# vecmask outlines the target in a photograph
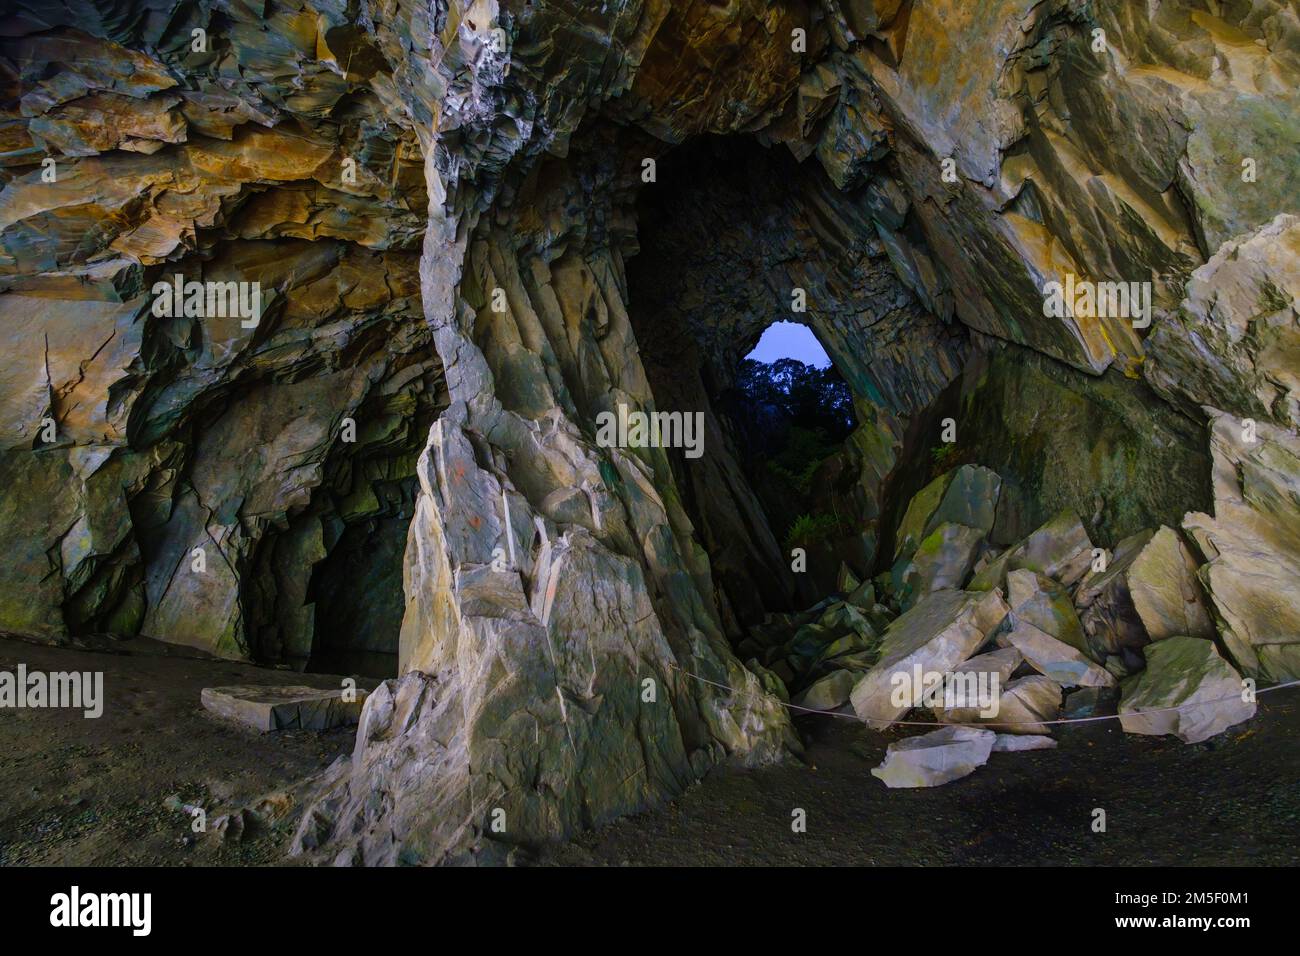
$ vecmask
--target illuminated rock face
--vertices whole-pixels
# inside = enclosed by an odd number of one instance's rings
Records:
[[[299,846],[326,860],[436,862],[563,835],[667,798],[720,761],[777,761],[799,746],[784,708],[734,656],[730,640],[756,612],[793,600],[801,588],[736,463],[714,390],[769,322],[792,315],[795,293],[855,394],[860,426],[849,444],[865,563],[892,530],[891,502],[909,501],[954,395],[960,463],[990,466],[1002,477],[998,516],[1011,544],[1066,507],[1103,543],[1187,518],[1198,574],[1236,666],[1269,677],[1295,676],[1295,655],[1274,636],[1241,521],[1270,528],[1269,592],[1300,596],[1297,497],[1297,198],[1300,194],[1300,30],[1287,3],[1257,0],[1219,18],[1190,3],[889,0],[708,4],[676,0],[574,5],[555,2],[221,3],[210,13],[160,0],[120,1],[89,23],[83,7],[31,2],[3,21],[0,67],[20,98],[6,103],[0,155],[0,310],[7,357],[0,379],[0,543],[0,628],[56,639],[83,632],[141,633],[226,655],[307,666],[382,657],[402,676],[368,698],[353,763],[330,781],[304,823]],[[673,147],[707,135],[744,137],[658,231],[681,239],[645,250],[655,295],[641,295],[637,199]],[[601,448],[596,418],[619,408],[704,413],[706,455],[690,467],[665,448]],[[156,283],[257,283],[263,307],[253,328],[233,314],[158,315]],[[1044,308],[1051,284],[1148,283],[1149,315]],[[1255,445],[1234,447],[1244,417]]]

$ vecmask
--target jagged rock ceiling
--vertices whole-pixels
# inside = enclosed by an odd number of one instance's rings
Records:
[[[751,566],[727,553],[742,530],[780,593],[795,591],[715,429],[718,457],[687,473],[661,449],[601,449],[592,437],[599,412],[708,401],[708,388],[800,286],[813,323],[855,391],[861,425],[853,439],[865,521],[875,520],[972,353],[1012,364],[979,394],[1020,408],[1002,467],[1024,472],[1026,526],[1064,502],[1114,537],[1184,510],[1207,565],[1224,639],[1246,671],[1273,678],[1300,673],[1291,618],[1262,592],[1297,587],[1297,296],[1300,25],[1293,3],[1111,0],[901,0],[560,2],[20,3],[0,21],[0,70],[6,88],[0,156],[0,306],[9,347],[0,387],[5,432],[0,510],[0,627],[55,640],[85,632],[142,633],[228,655],[308,665],[314,652],[397,654],[401,677],[370,696],[352,763],[326,782],[299,835],[299,850],[346,862],[440,861],[497,852],[484,815],[504,809],[511,844],[556,837],[664,799],[721,761],[775,761],[799,748],[787,714],[729,647]],[[678,195],[681,247],[647,249],[674,277],[641,303],[629,294],[643,162],[706,133],[740,138],[755,168]],[[1084,420],[1094,405],[1135,434],[1118,457],[1055,437],[1051,475],[1032,472],[1052,412],[1018,357],[1033,353]],[[1043,287],[1066,276],[1153,283],[1153,322],[1043,314]],[[173,276],[262,284],[261,322],[155,315],[150,289]],[[1125,461],[1145,456],[1186,477],[1158,485],[1128,514]],[[689,362],[676,367],[656,328],[690,334]],[[1231,426],[1256,418],[1261,447],[1232,446]],[[351,637],[334,622],[382,592]],[[1240,535],[1252,522],[1270,530],[1263,558]],[[967,407],[972,442],[997,440]],[[711,513],[706,501],[726,481],[732,503]],[[1160,403],[1161,411],[1127,417],[1124,404]]]

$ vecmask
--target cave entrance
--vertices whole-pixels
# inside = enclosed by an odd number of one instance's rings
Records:
[[[384,679],[399,675],[398,643],[406,603],[403,587],[403,562],[409,524],[414,514],[418,485],[414,475],[394,481],[373,482],[371,493],[377,505],[374,513],[355,520],[350,516],[331,515],[324,528],[334,543],[328,554],[313,570],[310,593],[315,600],[313,648],[305,670],[309,672],[358,675]]]
[[[404,561],[409,529],[420,490],[415,468],[433,423],[449,403],[443,367],[423,327],[417,332],[429,345],[419,354],[430,366],[425,374],[410,379],[402,390],[366,402],[356,411],[355,441],[337,443],[326,464],[324,479],[313,504],[312,520],[318,521],[322,557],[313,565],[305,598],[313,606],[311,651],[303,664],[305,671],[385,679],[399,676],[400,633],[405,612]]]
[[[700,137],[672,151],[658,161],[656,180],[640,189],[637,207],[639,253],[627,261],[629,313],[658,411],[703,412],[707,423],[704,454],[692,460],[679,452],[669,455],[685,505],[711,561],[724,627],[736,639],[771,613],[804,608],[836,589],[841,562],[865,575],[873,556],[864,537],[860,497],[854,490],[859,477],[850,439],[857,425],[853,391],[830,358],[844,344],[821,340],[818,316],[800,312],[791,291],[807,280],[800,271],[820,255],[814,230],[807,222],[809,202],[807,181],[821,175],[819,168],[805,168],[783,149],[770,149],[747,137]]]

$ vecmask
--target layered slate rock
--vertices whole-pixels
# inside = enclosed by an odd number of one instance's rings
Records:
[[[791,702],[795,705],[807,709],[827,711],[837,709],[847,703],[857,679],[855,674],[847,670],[835,670],[812,684]]]
[[[522,845],[564,838],[579,828],[665,800],[719,762],[758,764],[782,759],[799,747],[786,710],[733,655],[724,636],[710,564],[684,507],[666,449],[600,447],[594,437],[600,412],[656,410],[626,309],[625,260],[632,250],[627,201],[639,179],[640,156],[610,163],[599,129],[564,160],[541,153],[574,131],[583,112],[611,94],[605,70],[564,70],[559,60],[515,70],[485,46],[494,29],[490,18],[464,18],[457,9],[429,62],[418,47],[417,65],[466,102],[514,104],[509,123],[490,110],[455,113],[459,130],[444,143],[480,144],[466,152],[438,149],[427,170],[432,194],[447,197],[427,233],[422,302],[439,354],[456,356],[448,409],[435,424],[419,468],[421,492],[408,541],[401,663],[408,674],[393,699],[419,705],[399,728],[361,736],[350,774],[327,787],[301,830],[298,848],[318,854],[342,851],[349,862],[442,861],[489,850],[483,839]],[[654,20],[639,34],[640,8],[607,8],[581,27],[544,6],[510,24],[523,57],[558,44],[570,61],[615,62],[629,81],[647,55],[663,65],[681,56],[670,31],[656,46]],[[687,94],[696,111],[673,114],[674,97],[653,81],[633,95],[682,135],[714,123],[751,123],[781,83],[777,72],[713,85],[703,97]],[[724,14],[754,33],[754,56],[780,49],[748,6]],[[493,809],[503,811],[505,829],[489,829]],[[688,46],[713,37],[690,29]],[[499,188],[506,199],[486,217]]]
[[[1243,188],[1241,162],[1223,158],[1296,154],[1294,73],[1298,62],[1292,45],[1268,39],[1288,34],[1290,13],[1285,4],[1271,2],[1210,16],[1199,3],[1165,3],[1158,10],[1132,1],[1085,8],[1065,1],[1002,0],[977,5],[923,0],[872,16],[853,15],[856,5],[839,5],[832,20],[844,76],[869,75],[882,111],[900,131],[892,153],[925,239],[900,229],[896,239],[920,286],[949,297],[958,315],[972,328],[1027,345],[1083,369],[1129,368],[1144,351],[1138,330],[1126,319],[1067,313],[1052,321],[1025,321],[1041,314],[1044,282],[1068,275],[1152,280],[1157,312],[1175,306],[1182,279],[1223,242],[1295,209],[1298,175],[1293,163]],[[944,182],[938,158],[952,157],[960,182]],[[1097,28],[1107,42],[1096,46]]]
[[[895,566],[893,574],[901,608],[905,611],[926,595],[939,590],[960,588],[965,584],[975,563],[985,532],[980,529],[946,521],[937,527],[920,542],[910,559]]]
[[[1196,576],[1198,565],[1191,551],[1174,529],[1162,526],[1137,556],[1128,575],[1129,591],[1135,611],[1152,641],[1178,635],[1212,639],[1216,630],[1206,608],[1202,589]]]
[[[1252,426],[1227,413],[1212,412],[1211,446],[1214,454],[1214,515],[1190,513],[1183,524],[1205,559],[1197,574],[1209,597],[1226,650],[1245,675],[1265,680],[1278,681],[1300,678],[1300,563],[1300,442],[1294,434],[1260,421]]]
[[[1161,525],[1178,526],[1187,510],[1208,508],[1210,460],[1199,413],[1191,415],[1151,394],[1144,385],[1114,370],[1097,377],[1024,349],[1003,347],[973,353],[956,386],[958,406],[949,412],[955,422],[962,450],[1003,477],[997,519],[988,541],[999,550],[1013,547],[1064,510],[1078,516],[1094,543],[1108,546],[1143,530]]]
[[[403,614],[399,678],[371,697],[352,764],[337,771],[306,816],[298,845],[320,861],[417,862],[499,858],[483,821],[493,807],[506,813],[502,844],[548,839],[666,798],[719,762],[777,760],[795,745],[785,713],[727,646],[758,580],[777,598],[798,590],[727,454],[691,474],[660,450],[603,450],[593,440],[595,415],[623,404],[649,411],[698,392],[661,392],[642,356],[642,332],[681,306],[700,315],[679,341],[714,356],[740,351],[796,285],[810,292],[810,318],[850,380],[864,424],[851,440],[864,552],[878,529],[882,485],[914,456],[928,455],[925,415],[977,346],[1004,343],[990,415],[1018,402],[1008,462],[1049,461],[1080,446],[1047,441],[1040,423],[1068,399],[1071,425],[1102,419],[1097,455],[1042,482],[1027,464],[1003,481],[1077,515],[1024,547],[1016,526],[971,589],[1003,587],[1007,570],[1034,570],[1070,589],[1086,570],[1090,548],[1197,509],[1186,525],[1224,644],[1243,669],[1266,677],[1293,674],[1295,457],[1284,433],[1242,452],[1218,433],[1245,419],[1294,430],[1294,285],[1286,282],[1297,199],[1297,58],[1290,7],[1270,0],[1250,4],[1036,1],[704,5],[688,0],[573,6],[554,2],[392,3],[377,17],[352,6],[276,0],[257,7],[151,4],[149,11],[21,0],[0,51],[22,94],[7,106],[0,153],[0,305],[16,356],[0,378],[5,434],[0,479],[31,494],[0,504],[0,626],[56,641],[78,633],[148,634],[229,655],[305,665],[326,619],[367,621],[357,591],[322,597],[346,581],[387,586],[381,630]],[[675,285],[672,307],[631,322],[627,280],[642,162],[704,133],[746,133],[820,169],[776,185],[790,196],[730,224],[715,257]],[[257,332],[147,314],[152,281],[179,270],[195,278],[263,281],[269,305]],[[1150,334],[1126,316],[1043,313],[1044,284],[1069,277],[1151,283]],[[1214,510],[1194,499],[1199,422],[1218,414]],[[1064,363],[1097,386],[1042,389],[1050,363]],[[1127,413],[1154,401],[1146,382],[1189,417]],[[395,556],[405,541],[403,564],[349,574],[371,551]],[[702,285],[699,272],[757,262],[753,274]],[[704,228],[731,217],[701,203]],[[729,501],[709,523],[706,491]],[[42,157],[56,160],[58,184],[43,180]],[[213,40],[206,52],[190,48],[194,28]],[[359,425],[355,444],[340,438],[345,417]],[[711,417],[708,447],[726,447]]]
[[[1116,715],[1121,688],[1118,684],[1108,687],[1086,687],[1077,689],[1067,694],[1062,713],[1063,717],[1071,720],[1099,718]]]
[[[81,634],[146,635],[229,656],[305,665],[319,636],[312,566],[337,567],[359,537],[385,556],[356,577],[376,599],[354,630],[332,635],[341,650],[365,646],[401,619],[401,542],[411,513],[415,460],[446,390],[419,300],[419,246],[428,202],[417,137],[365,83],[375,61],[342,8],[188,9],[87,18],[83,10],[53,2],[16,14],[0,46],[23,95],[8,107],[0,176],[0,318],[17,346],[0,380],[0,477],[29,487],[34,506],[0,514],[0,541],[21,558],[0,580],[0,625],[54,641]],[[185,281],[260,283],[263,311],[253,330],[231,316],[154,315],[154,284]],[[204,55],[191,50],[193,29],[205,30],[212,46]],[[341,600],[359,600],[344,584]]]
[[[954,669],[953,673],[958,674],[970,673],[991,675],[996,675],[999,684],[1005,684],[1025,659],[1019,650],[1013,647],[1009,647],[980,654],[967,660]]]
[[[946,524],[973,529],[985,536],[991,531],[995,522],[1002,478],[987,468],[968,465],[945,473],[921,490],[910,502],[895,535],[895,559],[910,557],[935,530]]]
[[[1086,655],[1089,651],[1082,627],[1068,593],[1055,580],[1028,570],[1015,570],[1008,574],[1008,602],[1017,622],[1022,622],[1053,639],[1069,646],[1081,655]]]
[[[1177,635],[1149,646],[1145,650],[1147,665],[1143,672],[1125,682],[1119,707],[1120,721],[1125,732],[1155,735],[1173,734],[1185,743],[1199,743],[1255,715],[1255,701],[1245,701],[1242,678],[1218,652],[1212,641]]]
[[[1084,577],[1075,593],[1076,607],[1093,656],[1103,660],[1108,656],[1117,655],[1126,649],[1137,651],[1150,640],[1144,625],[1134,606],[1127,574],[1134,561],[1154,536],[1154,531],[1148,529],[1120,540],[1107,558],[1105,570],[1096,572],[1091,571]]]
[[[1149,345],[1152,357],[1144,373],[1153,386],[1195,412],[1204,404],[1271,422],[1293,431],[1300,426],[1300,380],[1296,373],[1295,358],[1300,351],[1300,217],[1283,213],[1254,231],[1233,237],[1217,249],[1209,260],[1192,274],[1180,308],[1153,332]]]
[[[1050,736],[1005,734],[999,733],[996,737],[991,752],[1016,752],[1055,749],[1058,742]]]

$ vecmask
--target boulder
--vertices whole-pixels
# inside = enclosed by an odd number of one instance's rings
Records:
[[[368,692],[359,688],[345,692],[343,688],[319,689],[302,686],[229,686],[202,689],[201,702],[205,709],[219,716],[239,722],[259,732],[268,732],[287,729],[320,730],[357,724]],[[353,699],[345,699],[345,693]]]
[[[1008,574],[1008,601],[1016,622],[1029,624],[1040,632],[1074,649],[1085,656],[1091,652],[1072,602],[1067,592],[1051,579],[1027,570],[1015,570]],[[1008,635],[1000,637],[1000,642],[1008,641]]]
[[[863,582],[849,592],[845,598],[845,602],[863,611],[870,610],[875,604],[876,600],[874,584],[870,579]]]
[[[895,560],[910,557],[930,534],[942,524],[957,524],[978,530],[985,537],[993,527],[1001,485],[1000,477],[989,469],[973,465],[965,465],[946,473],[933,481],[914,496],[896,532]]]
[[[998,717],[990,723],[997,725],[1001,720],[1000,732],[1016,734],[1050,734],[1050,727],[1045,724],[1036,724],[1032,721],[1051,721],[1059,718],[1062,698],[1062,689],[1059,683],[1043,676],[1029,676],[1011,682],[1004,691],[1000,700]]]
[[[1071,587],[1081,579],[1091,566],[1093,545],[1079,518],[1073,512],[1065,511],[1055,516],[1018,545],[1009,549],[996,559],[988,563],[972,580],[968,586],[970,590],[986,590],[1003,586],[1008,571],[1029,570],[1054,579],[1066,587]]]
[[[1196,577],[1198,563],[1176,530],[1162,526],[1135,559],[1128,574],[1129,591],[1136,612],[1152,641],[1179,635],[1208,639],[1215,637],[1214,624],[1205,605],[1203,591]]]
[[[1040,673],[1056,681],[1065,687],[1107,687],[1116,685],[1116,679],[1106,670],[1095,663],[1079,651],[1047,634],[1027,620],[1019,620],[1011,630],[1001,637]]]
[[[926,597],[892,623],[882,639],[879,662],[859,680],[853,689],[851,697],[855,713],[876,728],[886,727],[911,709],[911,702],[897,703],[894,691],[900,680],[910,680],[917,667],[924,673],[948,673],[972,656],[1007,614],[1007,607],[999,590],[986,592],[940,591]]]
[[[1013,647],[1009,647],[978,655],[971,658],[954,669],[954,673],[962,673],[971,672],[997,675],[999,686],[1006,684],[1015,670],[1025,660],[1020,651]]]
[[[1119,698],[1120,688],[1118,682],[1111,686],[1103,687],[1081,687],[1067,694],[1062,713],[1064,719],[1078,719],[1116,715]]]
[[[1173,734],[1186,743],[1198,743],[1254,716],[1256,704],[1242,700],[1242,678],[1219,653],[1212,641],[1184,636],[1176,636],[1148,645],[1145,650],[1147,663],[1145,670],[1125,682],[1119,707],[1120,721],[1125,732],[1154,735]]]
[[[768,666],[773,666],[777,660],[784,660],[793,673],[809,677],[834,659],[864,652],[873,652],[878,643],[876,628],[871,619],[872,615],[846,602],[838,601],[823,608],[815,623],[806,623],[799,627],[786,643],[769,651]]]
[[[798,628],[788,643],[780,649],[779,656],[786,661],[796,673],[806,672],[812,663],[835,638],[834,632],[818,624],[806,624]]]
[[[1105,573],[1087,575],[1076,593],[1076,603],[1082,610],[1081,621],[1095,657],[1117,652],[1122,647],[1138,648],[1150,641],[1181,634],[1210,640],[1216,634],[1197,575],[1197,561],[1176,530],[1165,526],[1154,532],[1144,532],[1121,541]]]
[[[921,541],[910,558],[901,559],[893,569],[894,591],[902,610],[910,609],[922,597],[937,590],[960,588],[969,576],[986,532],[965,525],[946,522],[938,526]]]
[[[938,786],[968,775],[987,762],[997,736],[994,732],[977,728],[955,726],[942,728],[920,736],[906,738],[889,744],[884,762],[870,772],[891,788],[913,788]]]
[[[1109,655],[1105,658],[1104,667],[1110,674],[1118,679],[1122,679],[1135,673],[1145,665],[1145,661],[1141,660],[1139,667],[1132,667],[1126,657],[1129,652],[1125,649],[1125,654]]]
[[[860,609],[849,603],[843,602],[838,602],[826,610],[818,620],[818,625],[830,632],[841,633],[846,630],[852,630],[872,634],[872,628]]]
[[[1140,648],[1149,641],[1145,628],[1133,605],[1128,583],[1128,572],[1136,558],[1153,537],[1155,531],[1145,530],[1121,540],[1110,555],[1103,571],[1089,571],[1081,581],[1075,593],[1076,607],[1093,656],[1117,655],[1123,647]]]
[[[876,641],[854,631],[833,641],[824,647],[822,651],[814,660],[808,670],[813,671],[826,667],[833,667],[838,666],[838,661],[847,656],[853,656],[870,651],[876,647]]]
[[[948,708],[935,712],[941,722],[957,724],[981,724],[996,728],[1000,733],[1045,735],[1050,733],[1049,725],[1041,722],[1058,719],[1062,690],[1061,685],[1047,677],[1035,675],[1014,680],[1003,688],[995,708],[966,707]]]
[[[856,673],[846,670],[836,670],[815,682],[794,698],[792,704],[796,706],[813,710],[829,711],[837,709],[847,703],[857,677]]]

